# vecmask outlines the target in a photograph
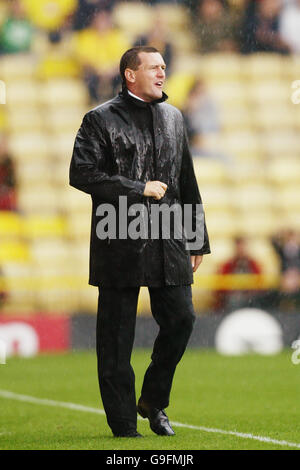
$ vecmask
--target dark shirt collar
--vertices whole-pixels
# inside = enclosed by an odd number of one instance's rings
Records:
[[[121,90],[120,95],[130,102],[140,107],[147,107],[148,105],[152,105],[166,101],[168,98],[168,97],[163,91],[163,94],[161,98],[153,101],[151,102],[146,102],[141,100],[134,97],[129,94],[126,86],[124,84],[122,87],[122,92]]]

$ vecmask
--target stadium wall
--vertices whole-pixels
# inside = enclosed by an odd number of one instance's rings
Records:
[[[40,353],[62,352],[72,350],[95,349],[96,316],[87,314],[79,314],[71,316],[45,315],[39,314],[32,316],[9,316],[0,318],[0,341],[5,344],[7,356],[18,355],[30,357]],[[216,348],[216,334],[222,323],[229,315],[209,315],[197,317],[192,335],[189,344],[189,348]],[[272,319],[277,321],[280,332],[282,347],[291,347],[292,343],[300,337],[300,314],[289,314],[282,312],[272,313]],[[151,348],[158,331],[158,327],[152,317],[138,316],[137,321],[134,347],[139,348]],[[247,339],[247,331],[234,334],[230,342],[238,341],[247,344],[248,351],[255,350],[255,347],[251,345],[251,339]],[[255,329],[257,338],[261,337],[263,342],[267,341],[262,328],[258,323]]]

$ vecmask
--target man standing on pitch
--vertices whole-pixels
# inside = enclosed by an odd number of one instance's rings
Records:
[[[143,417],[148,418],[152,431],[159,435],[174,435],[164,409],[169,405],[169,398],[175,369],[183,354],[192,331],[195,316],[192,301],[191,285],[193,281],[193,274],[201,263],[203,254],[211,253],[204,218],[197,216],[201,201],[185,133],[182,115],[179,110],[165,102],[167,96],[162,91],[165,79],[165,63],[160,53],[154,47],[140,46],[129,50],[121,57],[120,72],[123,83],[122,92],[115,98],[93,109],[86,114],[76,137],[70,169],[70,185],[92,195],[92,217],[89,284],[99,287],[99,298],[97,324],[97,351],[99,386],[108,424],[115,436],[139,437],[137,430],[137,412]],[[116,231],[108,227],[104,235],[102,222],[109,208],[113,208],[118,217],[122,216],[121,199],[126,201],[128,207],[139,204],[147,209],[147,216],[143,215],[145,224],[150,228],[154,223],[149,207],[163,208],[176,204],[183,208],[188,205],[192,208],[191,215],[195,236],[202,231],[202,241],[198,247],[186,249],[190,238],[185,236],[185,226],[182,237],[175,236],[176,230],[169,230],[168,236],[164,236],[165,226],[160,225],[157,236],[131,237],[118,227]],[[154,346],[150,364],[145,374],[141,395],[136,406],[135,377],[130,362],[134,338],[137,304],[140,286],[148,286],[152,313],[160,328]],[[132,219],[128,210],[128,225]]]

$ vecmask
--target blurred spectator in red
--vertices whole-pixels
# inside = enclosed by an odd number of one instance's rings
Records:
[[[291,52],[291,53],[298,54],[300,53],[300,0],[295,0],[295,2],[286,4],[281,12],[279,20],[279,31],[282,42],[283,41],[287,44]]]
[[[111,13],[105,9],[98,12],[94,18],[90,27],[76,33],[74,39],[74,49],[75,55],[82,67],[83,76],[89,91],[91,102],[97,103],[109,98],[114,95],[120,86],[119,65],[120,56],[131,46],[126,36],[121,31],[113,26]]]
[[[234,274],[254,274],[258,275],[262,273],[261,267],[248,253],[246,240],[242,237],[237,237],[235,240],[235,252],[232,258],[220,266],[217,274],[223,275]],[[216,311],[226,311],[246,307],[252,307],[256,305],[256,297],[258,296],[258,292],[253,290],[221,290],[215,292],[215,296],[214,307]]]
[[[16,182],[13,161],[9,154],[7,146],[7,140],[5,136],[0,136],[0,210],[16,210]]]
[[[33,28],[31,23],[26,16],[23,6],[19,0],[11,0],[8,4],[8,13],[4,21],[0,27],[0,54],[18,53],[22,53],[30,51],[33,39]]]
[[[236,11],[229,8],[226,2],[221,0],[200,0],[198,4],[197,13],[193,18],[194,26],[194,31],[196,36],[198,49],[202,53],[206,53],[222,51],[237,51],[239,47],[239,18],[236,14]]]
[[[98,12],[102,10],[106,10],[111,11],[116,3],[116,0],[78,0],[78,6],[73,19],[73,26],[74,30],[81,30],[88,27],[92,22],[94,17]]]
[[[170,74],[171,71],[173,55],[174,55],[173,47],[168,37],[168,33],[166,25],[160,17],[156,17],[155,25],[151,31],[147,35],[141,36],[136,39],[134,46],[150,46],[154,47],[159,50],[163,57],[167,68],[165,73]]]
[[[260,52],[272,52],[285,54],[289,52],[289,48],[286,42],[281,39],[279,32],[279,21],[282,5],[281,0],[250,0],[246,9],[242,30],[242,39],[241,52],[245,53]]]

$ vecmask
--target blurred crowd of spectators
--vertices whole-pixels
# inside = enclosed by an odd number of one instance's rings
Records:
[[[0,8],[5,2],[7,11],[0,27],[0,53],[5,54],[29,52],[32,48],[36,31],[43,30],[48,36],[49,43],[54,44],[68,42],[72,49],[72,53],[81,68],[83,77],[88,87],[92,101],[98,101],[114,94],[119,85],[118,70],[119,57],[130,45],[151,43],[161,50],[170,69],[173,55],[172,40],[164,24],[157,18],[153,30],[141,37],[138,37],[130,44],[126,35],[113,24],[112,15],[118,0],[11,0],[7,2],[0,1]],[[285,54],[298,54],[300,50],[300,0],[156,0],[140,2],[155,6],[160,3],[171,3],[182,4],[190,15],[191,29],[194,34],[196,51],[202,54],[221,51],[232,51],[247,54],[260,51],[275,52]]]
[[[245,53],[260,51],[287,53],[300,53],[299,29],[300,21],[300,0],[294,0],[151,0],[140,0],[140,3],[151,5],[166,3],[182,4],[190,14],[192,26],[197,38],[198,50],[203,53],[228,50],[239,51]],[[106,17],[105,26],[100,20],[96,20],[97,14],[105,12],[109,15],[120,1],[114,0],[9,0],[8,14],[1,26],[0,39],[1,53],[8,53],[24,52],[30,50],[34,31],[37,27],[48,31],[50,35],[54,33],[62,35],[68,31],[77,32],[87,29],[98,31],[115,29]],[[163,37],[159,36],[160,42]]]
[[[253,307],[276,311],[291,312],[299,312],[300,304],[300,237],[298,233],[290,229],[286,229],[272,237],[270,241],[278,258],[280,269],[280,280],[277,288],[269,289],[261,289],[241,290],[237,289],[219,290],[214,293],[214,298],[213,309],[219,313],[226,313],[241,308]],[[237,275],[242,274],[257,275],[258,286],[260,282],[260,277],[263,273],[263,269],[257,260],[251,257],[248,251],[246,238],[238,237],[235,240],[235,250],[233,256],[222,264],[218,269],[217,274],[222,275]]]
[[[91,103],[97,103],[112,97],[121,88],[118,67],[120,57],[125,50],[134,45],[153,45],[162,52],[170,75],[175,52],[172,38],[164,23],[158,17],[152,29],[130,41],[125,33],[113,24],[113,12],[118,0],[12,0],[8,1],[0,0],[0,7],[4,5],[7,10],[0,24],[0,55],[26,53],[33,50],[36,33],[42,31],[53,49],[55,60],[59,57],[56,48],[63,45],[78,66],[89,93]],[[171,3],[182,4],[189,12],[191,28],[195,38],[195,53],[205,54],[223,51],[245,54],[260,52],[287,54],[300,54],[300,0],[147,0],[140,2],[155,6],[160,3]],[[278,289],[269,291],[224,290],[216,292],[214,310],[221,312],[247,306],[257,306],[291,310],[300,308],[300,244],[298,234],[287,230],[270,240],[281,265],[281,281]],[[199,78],[191,88],[182,110],[185,118],[189,137],[197,155],[201,154],[203,134],[220,132],[220,122],[217,107],[207,92],[205,83]],[[13,161],[9,152],[5,136],[0,136],[0,210],[16,210],[16,183]],[[217,274],[262,274],[261,266],[247,253],[247,242],[242,238],[236,238],[235,243],[235,255],[220,267]],[[214,155],[225,161],[226,155]],[[4,298],[0,292],[0,304]],[[52,60],[50,54],[45,60]]]

